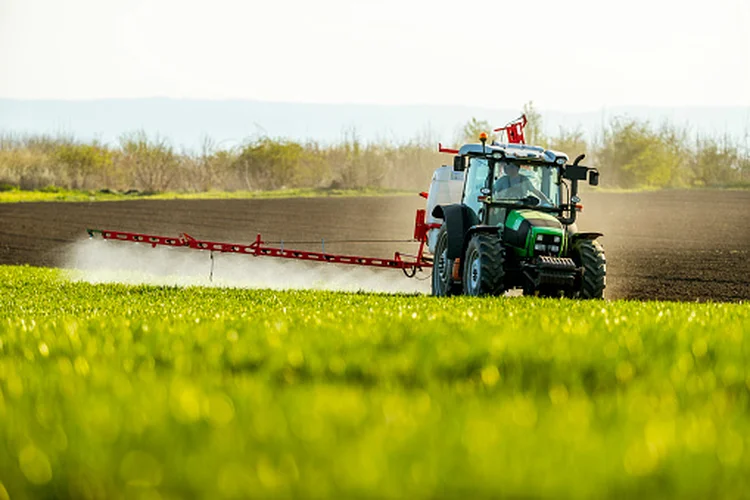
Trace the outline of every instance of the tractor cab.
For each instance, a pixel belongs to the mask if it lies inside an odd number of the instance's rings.
[[[596,168],[579,165],[585,155],[581,155],[570,165],[566,154],[523,143],[523,120],[515,123],[510,134],[505,126],[507,138],[522,142],[487,143],[487,135],[482,133],[479,144],[466,144],[456,151],[440,147],[440,151],[454,154],[452,170],[463,174],[463,183],[459,199],[426,207],[433,220],[428,249],[434,254],[433,291],[434,295],[449,295],[461,292],[474,295],[497,294],[516,287],[532,294],[601,297],[604,287],[603,252],[595,241],[600,233],[579,233],[574,225],[579,210],[578,181],[587,181],[592,185],[598,185],[598,172]],[[584,279],[586,263],[582,253],[595,254],[598,279],[589,287]]]
[[[483,154],[481,145],[471,144],[461,147],[454,163],[460,168],[464,168],[466,181],[463,188],[461,202],[470,207],[480,220],[484,219],[484,211],[489,209],[488,213],[489,217],[488,223],[503,224],[501,213],[506,213],[492,206],[493,201],[516,205],[529,205],[544,211],[557,212],[562,203],[560,184],[561,178],[559,162],[563,164],[568,160],[566,155],[531,146],[511,147],[506,144],[494,144],[486,147]]]

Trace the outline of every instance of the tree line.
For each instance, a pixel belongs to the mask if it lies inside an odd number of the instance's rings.
[[[222,148],[207,138],[198,152],[179,151],[165,139],[138,132],[124,135],[116,144],[110,145],[94,141],[84,142],[68,137],[38,135],[20,136],[8,133],[0,135],[0,189],[41,189],[50,187],[89,190],[109,189],[119,191],[136,190],[146,192],[182,191],[188,192],[249,190],[254,191],[294,188],[349,189],[368,188],[425,190],[435,167],[453,162],[449,156],[437,152],[437,139],[420,137],[398,144],[382,142],[363,142],[352,130],[335,144],[266,137],[253,137],[237,147]],[[586,164],[599,167],[603,187],[619,188],[750,187],[750,153],[746,143],[727,137],[691,137],[687,130],[665,122],[657,126],[646,121],[625,117],[614,118],[591,139],[579,129],[561,129],[555,135],[544,135],[541,116],[530,103],[524,108],[529,121],[526,130],[527,142],[564,152],[573,158],[584,151],[588,157]],[[489,123],[472,118],[456,134],[453,143],[476,142],[480,132],[493,129]]]

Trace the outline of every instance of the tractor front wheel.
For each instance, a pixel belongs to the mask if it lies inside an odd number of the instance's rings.
[[[603,248],[600,243],[594,240],[583,239],[576,242],[573,248],[572,256],[576,264],[582,268],[582,274],[580,286],[577,290],[573,290],[570,295],[574,298],[587,299],[602,299],[604,290],[606,286],[606,260]]]
[[[444,224],[438,232],[435,250],[432,275],[432,296],[450,296],[460,294],[460,287],[453,282],[452,275],[454,263],[454,259],[448,259],[447,255],[448,243],[448,233]]]
[[[473,235],[467,247],[463,273],[463,289],[465,294],[473,296],[500,295],[505,291],[504,284],[504,270],[505,250],[499,237],[495,234],[483,233]]]

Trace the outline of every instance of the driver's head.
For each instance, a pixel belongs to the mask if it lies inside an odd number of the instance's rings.
[[[506,163],[504,166],[504,171],[506,175],[513,177],[518,176],[520,167],[516,164],[510,163]]]

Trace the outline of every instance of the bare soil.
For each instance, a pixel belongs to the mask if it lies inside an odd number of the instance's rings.
[[[401,242],[365,243],[350,240],[407,240],[412,237],[415,209],[423,207],[423,200],[415,195],[353,198],[311,198],[256,200],[155,200],[79,203],[29,203],[0,205],[0,264],[25,264],[56,267],[64,265],[69,245],[86,237],[85,228],[93,228],[173,235],[187,233],[196,238],[243,243],[252,241],[259,232],[266,241],[283,241],[288,248],[319,249],[324,245],[326,251],[390,258],[395,251],[416,253],[417,244]],[[631,193],[582,193],[585,208],[579,219],[580,229],[603,232],[608,265],[607,299],[702,301],[750,301],[750,191],[691,190]]]

